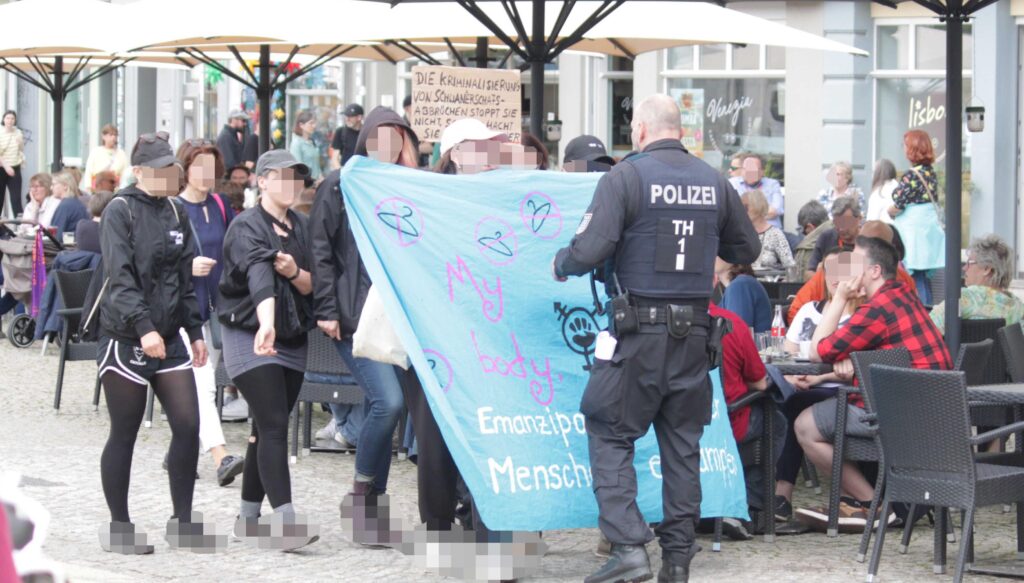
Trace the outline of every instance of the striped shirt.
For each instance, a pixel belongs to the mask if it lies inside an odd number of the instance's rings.
[[[23,135],[20,129],[14,128],[12,132],[5,129],[0,129],[0,159],[5,164],[13,167],[18,166],[24,161],[23,146]]]

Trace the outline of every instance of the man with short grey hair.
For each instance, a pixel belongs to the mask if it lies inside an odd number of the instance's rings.
[[[834,227],[821,233],[812,252],[807,264],[806,279],[812,277],[826,251],[834,247],[839,247],[845,249],[852,249],[861,226],[862,220],[862,210],[856,197],[842,196],[835,199],[832,205],[832,220]]]
[[[601,532],[611,544],[610,559],[584,583],[605,583],[649,579],[652,575],[645,544],[655,538],[637,505],[638,481],[634,466],[635,442],[653,426],[658,441],[663,482],[663,517],[656,531],[663,552],[659,583],[687,582],[691,560],[697,549],[694,530],[700,507],[700,440],[705,424],[710,421],[712,400],[708,354],[717,354],[714,330],[719,329],[708,313],[716,257],[738,264],[752,263],[760,253],[760,241],[736,192],[716,169],[688,153],[681,143],[680,111],[672,97],[656,94],[641,101],[633,111],[632,143],[640,151],[616,165],[598,181],[593,200],[568,246],[557,253],[552,266],[556,281],[583,275],[605,265],[605,284],[612,302],[614,329],[598,336],[595,361],[579,408],[586,420],[590,459]]]
[[[243,151],[246,135],[248,116],[244,110],[234,110],[229,115],[227,124],[223,127],[217,139],[216,144],[222,155],[225,169],[230,169],[243,164]]]

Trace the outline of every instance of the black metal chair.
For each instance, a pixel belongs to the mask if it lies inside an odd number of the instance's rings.
[[[976,342],[966,342],[961,345],[954,368],[965,373],[967,386],[986,384],[988,374],[995,342],[992,338]]]
[[[78,330],[82,315],[85,298],[94,270],[83,270],[78,272],[54,271],[51,275],[56,278],[56,288],[62,307],[57,312],[61,319],[59,364],[54,399],[54,409],[59,412],[66,364],[69,361],[95,361],[97,356],[97,342],[82,342],[78,337]],[[100,390],[99,378],[97,373],[93,398],[94,409],[98,409]]]
[[[293,462],[298,459],[300,417],[303,417],[303,448],[304,452],[319,451],[342,451],[337,449],[312,447],[312,415],[314,403],[359,404],[364,402],[365,394],[355,381],[345,363],[337,351],[332,340],[318,330],[313,330],[308,333],[308,353],[305,378],[293,414],[293,435],[291,457]]]
[[[751,391],[730,404],[727,409],[730,414],[745,408],[758,406],[762,407],[764,418],[761,435],[757,439],[736,445],[743,468],[760,465],[763,479],[763,495],[766,507],[758,515],[755,530],[763,532],[764,542],[773,542],[775,537],[775,524],[773,508],[775,485],[775,449],[779,444],[774,443],[775,402],[766,391]],[[721,551],[722,517],[715,518],[712,552]]]
[[[1010,378],[1011,382],[1017,383],[1024,382],[1024,327],[1019,323],[1000,328],[997,334],[1006,364],[1007,372]]]
[[[878,436],[883,452],[886,489],[881,512],[885,516],[895,502],[961,509],[965,511],[961,540],[953,581],[960,582],[973,547],[972,534],[976,508],[1024,500],[1024,468],[978,463],[974,457],[974,446],[1024,429],[1024,422],[1013,424],[973,437],[966,394],[965,373],[956,371],[913,370],[875,364],[870,367],[871,397],[877,408]],[[944,521],[940,512],[936,525],[934,571],[939,574],[945,571]],[[877,575],[885,534],[884,522],[879,524],[866,581],[874,581]],[[1021,536],[1024,525],[1024,505],[1018,504],[1018,552],[1024,552],[1024,540]],[[883,386],[887,390],[874,390]]]
[[[851,387],[841,387],[837,390],[836,405],[836,426],[834,444],[832,475],[829,496],[829,516],[826,534],[830,537],[838,537],[838,518],[843,461],[872,462],[881,462],[881,452],[876,436],[868,437],[858,437],[846,435],[845,430],[847,422],[847,403],[849,394],[859,394],[863,397],[865,410],[868,414],[872,414],[874,405],[865,390],[865,384],[872,381],[867,375],[867,368],[870,364],[881,363],[902,367],[911,367],[910,353],[905,347],[894,349],[858,352],[851,355],[856,378],[860,384],[859,388]],[[877,507],[883,485],[880,477],[876,482],[872,503],[868,513],[869,518],[868,527],[877,517]],[[862,535],[859,557],[865,554],[868,541],[866,536]],[[883,523],[888,514],[884,514],[882,518]]]

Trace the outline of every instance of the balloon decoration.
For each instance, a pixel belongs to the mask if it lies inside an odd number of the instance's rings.
[[[204,65],[204,80],[207,89],[210,89],[220,83],[223,79],[223,73],[217,68]]]
[[[285,92],[281,89],[276,89],[271,96],[271,116],[270,125],[271,149],[284,148],[287,129]],[[247,60],[245,64],[246,69],[258,78],[261,74],[258,70],[259,60]],[[292,62],[281,68],[281,75],[289,75],[297,71],[301,68],[300,64]],[[271,67],[275,72],[280,63],[276,62],[270,62]],[[254,122],[258,124],[258,113]]]

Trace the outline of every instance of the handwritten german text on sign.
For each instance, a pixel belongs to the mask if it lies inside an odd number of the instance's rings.
[[[584,416],[578,410],[594,357],[594,344],[604,321],[594,309],[588,281],[582,277],[558,284],[551,279],[551,258],[568,241],[592,197],[600,174],[499,170],[474,175],[450,176],[418,171],[354,156],[341,173],[341,183],[351,227],[366,267],[422,383],[429,405],[486,525],[495,530],[545,530],[594,526],[597,519]],[[702,516],[746,516],[744,480],[716,370],[712,416],[701,440]],[[638,506],[650,523],[661,520],[662,478],[660,459],[653,431],[636,442],[635,468],[639,484]],[[671,248],[675,269],[676,237]],[[689,233],[691,227],[680,226],[680,233]]]
[[[417,134],[423,141],[440,141],[441,133],[450,123],[459,119],[472,117],[484,122],[490,129],[507,133],[512,141],[519,142],[521,137],[521,87],[520,72],[512,71],[436,66],[414,66],[412,72],[412,88],[413,102],[412,123]]]

